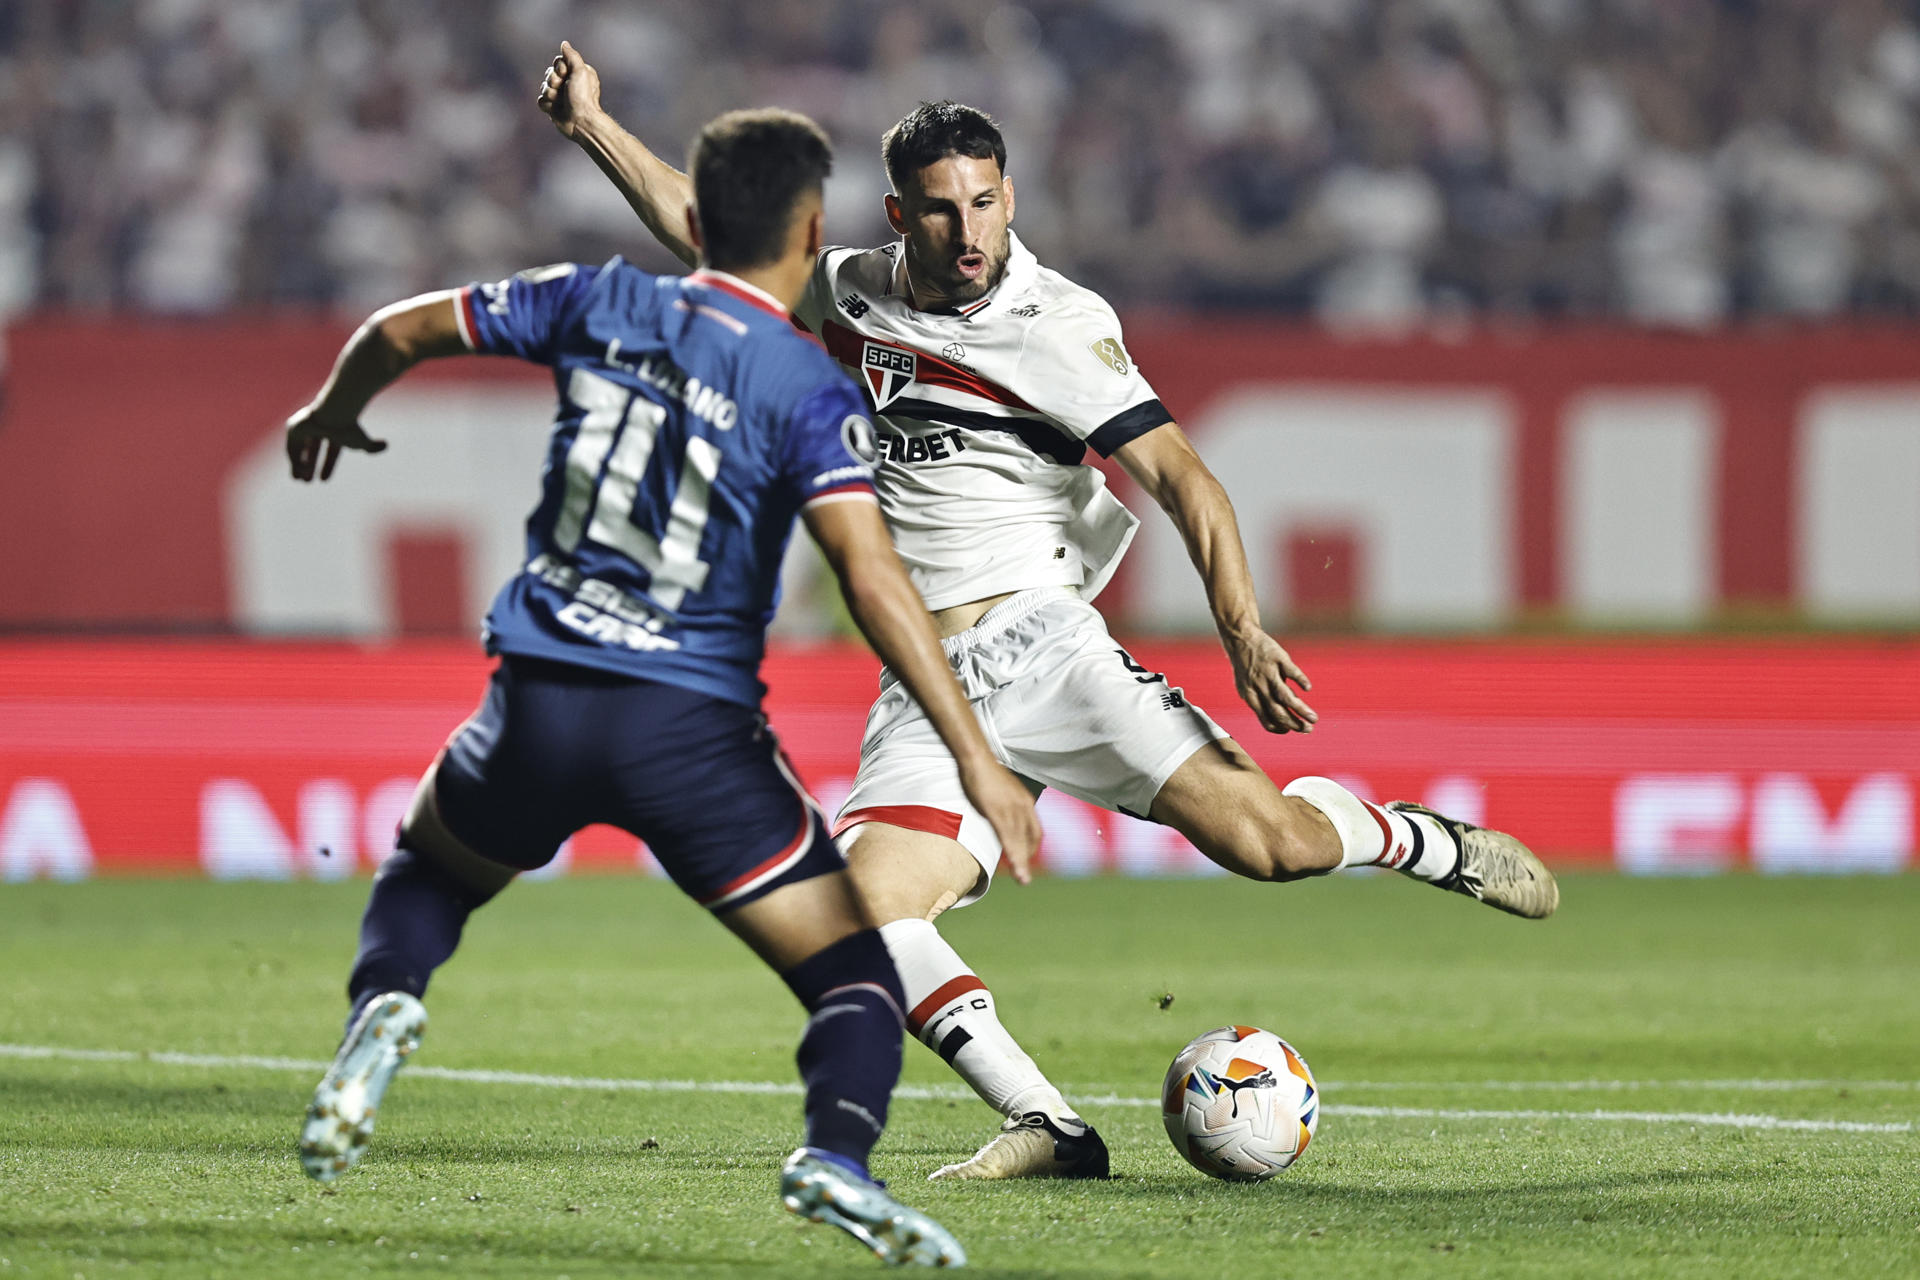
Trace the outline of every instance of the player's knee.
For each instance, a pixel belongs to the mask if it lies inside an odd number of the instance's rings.
[[[409,874],[433,876],[444,881],[470,900],[476,908],[497,895],[517,874],[516,869],[491,861],[468,849],[437,822],[416,822],[411,814],[398,831],[395,852],[383,863],[379,873],[384,875],[404,870]]]
[[[862,825],[846,850],[849,873],[869,919],[877,925],[903,919],[932,920],[974,889],[982,873],[978,864],[957,841],[903,831],[881,824]]]

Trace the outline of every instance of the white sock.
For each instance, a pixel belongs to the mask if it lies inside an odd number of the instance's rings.
[[[1327,816],[1342,841],[1341,867],[1378,866],[1398,870],[1421,880],[1434,881],[1452,874],[1459,863],[1458,844],[1444,826],[1424,814],[1403,813],[1367,803],[1329,778],[1309,776],[1292,780],[1282,793],[1306,801]]]
[[[903,919],[884,924],[879,930],[899,972],[909,1008],[908,1029],[938,1054],[994,1109],[1008,1117],[1036,1110],[1078,1122],[1079,1118],[998,1020],[992,994],[927,920]]]

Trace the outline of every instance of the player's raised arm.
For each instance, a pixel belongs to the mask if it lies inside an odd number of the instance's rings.
[[[379,453],[386,444],[368,436],[357,422],[368,401],[421,360],[468,353],[508,356],[543,364],[553,362],[555,334],[592,285],[599,269],[572,262],[525,270],[505,280],[426,294],[390,305],[373,314],[347,342],[317,397],[287,422],[287,450],[294,478],[305,481],[329,479],[342,448]]]
[[[693,197],[691,179],[654,154],[601,108],[599,73],[566,41],[544,74],[537,102],[562,135],[579,145],[614,183],[656,239],[689,266],[698,266],[698,254],[686,236],[686,210]]]
[[[1179,531],[1204,584],[1216,627],[1235,671],[1237,690],[1268,732],[1309,732],[1319,717],[1291,685],[1309,691],[1312,682],[1262,626],[1252,580],[1232,505],[1225,491],[1176,424],[1168,422],[1121,445],[1112,456],[1164,511]]]
[[[385,442],[370,437],[357,422],[369,400],[421,360],[466,352],[456,311],[458,291],[447,290],[397,302],[377,311],[359,327],[338,355],[331,374],[312,402],[288,418],[286,446],[293,477],[302,481],[329,480],[343,448],[378,453],[387,447]]]
[[[931,618],[898,557],[877,506],[869,501],[813,502],[803,510],[807,526],[835,572],[853,618],[878,655],[914,696],[955,758],[967,797],[991,823],[1017,879],[1026,884],[1041,833],[1032,797],[1025,786],[995,758],[968,701],[948,665]]]

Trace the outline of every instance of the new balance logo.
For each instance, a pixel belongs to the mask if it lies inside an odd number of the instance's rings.
[[[1180,690],[1171,690],[1161,695],[1160,702],[1163,709],[1172,710],[1184,708],[1187,704]]]
[[[869,304],[857,294],[851,294],[839,302],[841,308],[849,317],[857,320],[867,314],[871,309]]]

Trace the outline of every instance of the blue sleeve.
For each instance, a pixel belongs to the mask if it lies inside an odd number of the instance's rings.
[[[512,356],[538,363],[552,364],[559,332],[600,273],[598,267],[567,263],[523,271],[502,281],[469,285],[459,292],[456,309],[468,346],[477,353]]]
[[[866,402],[851,382],[835,371],[830,380],[800,400],[789,414],[781,459],[781,476],[800,506],[835,492],[873,492],[873,469],[879,458]]]

